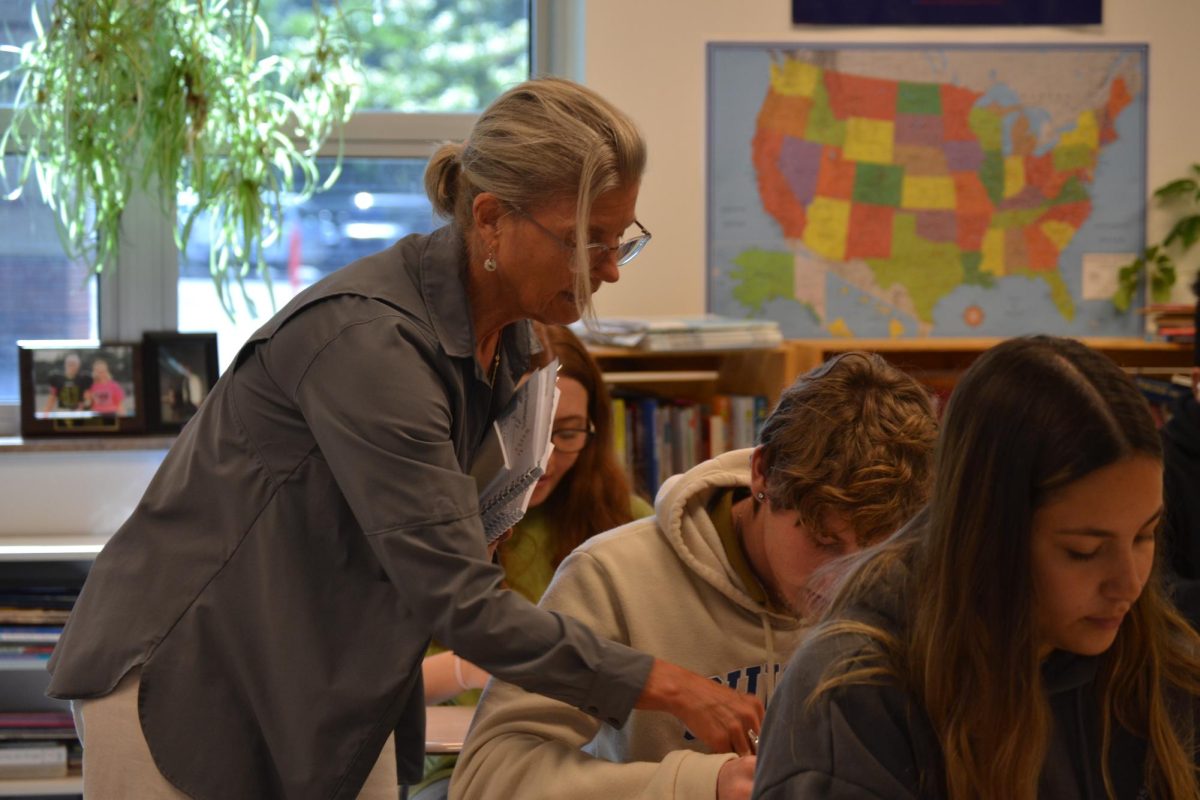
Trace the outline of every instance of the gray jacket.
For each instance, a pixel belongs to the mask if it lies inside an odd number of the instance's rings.
[[[478,366],[464,281],[465,251],[456,230],[446,227],[428,236],[410,236],[382,253],[355,262],[303,292],[250,339],[173,446],[136,510],[99,555],[51,662],[51,697],[90,698],[109,693],[128,670],[141,664],[140,712],[143,730],[161,773],[195,798],[354,798],[391,731],[395,730],[401,780],[420,778],[424,734],[420,663],[431,636],[509,682],[562,700],[616,725],[625,722],[652,664],[650,657],[598,638],[570,618],[538,609],[517,594],[500,589],[502,571],[487,559],[473,479],[464,473],[484,432],[529,364],[533,340],[527,322],[505,329],[494,387]]]

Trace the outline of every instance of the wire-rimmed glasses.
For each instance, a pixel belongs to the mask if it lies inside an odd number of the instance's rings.
[[[642,233],[611,246],[596,242],[586,244],[590,261],[593,266],[603,263],[610,253],[615,253],[617,266],[622,266],[633,260],[645,247],[652,237],[650,232],[635,218],[634,223]],[[567,250],[573,252],[576,246],[559,236],[539,222],[520,207],[513,205],[514,210]]]

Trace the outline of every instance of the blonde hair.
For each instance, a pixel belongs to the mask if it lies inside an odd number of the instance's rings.
[[[1160,440],[1143,398],[1128,377],[1108,358],[1068,338],[1034,337],[1009,340],[989,350],[967,371],[951,398],[938,444],[933,494],[929,509],[898,535],[856,557],[814,636],[862,634],[876,641],[881,655],[833,664],[809,699],[810,704],[835,687],[894,678],[926,713],[941,749],[941,773],[921,776],[925,792],[936,783],[950,800],[1002,797],[1008,800],[1034,800],[1050,740],[1052,714],[1045,698],[1033,626],[1034,600],[1030,545],[1034,512],[1055,492],[1105,466],[1136,454],[1161,460]],[[1157,566],[1110,647],[1101,657],[1094,691],[1102,724],[1099,758],[1107,797],[1114,796],[1109,763],[1113,721],[1149,743],[1144,775],[1153,798],[1200,799],[1194,762],[1195,735],[1190,718],[1171,711],[1170,698],[1188,699],[1187,709],[1200,693],[1200,639],[1165,599]],[[902,632],[891,632],[848,617],[846,612],[883,586],[894,586],[903,582]]]
[[[455,222],[464,235],[473,228],[473,202],[480,193],[489,192],[506,204],[527,210],[561,199],[573,199],[576,206],[576,242],[588,242],[588,222],[594,201],[603,193],[638,183],[645,168],[646,150],[644,141],[633,121],[594,91],[566,79],[540,78],[520,84],[501,95],[482,113],[465,142],[444,144],[432,155],[425,173],[425,190],[437,215]],[[582,317],[592,317],[590,263],[586,247],[575,250],[575,294]]]

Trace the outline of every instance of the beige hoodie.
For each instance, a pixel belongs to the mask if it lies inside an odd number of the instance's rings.
[[[540,604],[575,617],[601,634],[768,701],[781,668],[799,642],[802,631],[796,618],[775,613],[751,599],[729,562],[705,507],[709,498],[721,487],[749,487],[751,449],[724,454],[666,482],[658,494],[655,516],[636,521],[586,541],[563,562]],[[491,800],[676,798],[680,800],[715,799],[718,772],[731,754],[712,755],[667,713],[635,710],[620,730],[565,704],[532,694],[493,678],[484,694],[451,783],[451,800]]]

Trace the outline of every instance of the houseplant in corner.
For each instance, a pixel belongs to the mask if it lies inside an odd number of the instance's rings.
[[[254,0],[57,0],[47,20],[33,10],[34,39],[17,49],[19,63],[0,78],[19,82],[12,121],[0,137],[0,177],[13,195],[33,180],[53,212],[68,254],[83,259],[96,273],[114,264],[124,210],[135,188],[149,188],[161,194],[163,208],[174,214],[175,198],[184,193],[190,200],[188,214],[176,231],[177,244],[184,248],[197,219],[210,224],[210,273],[227,313],[233,314],[232,291],[255,268],[268,278],[262,251],[280,232],[284,201],[300,202],[337,179],[338,167],[322,182],[316,166],[316,151],[330,135],[338,135],[355,108],[361,89],[358,55],[339,5],[313,1],[314,29],[303,50],[272,54],[270,34]],[[17,174],[4,174],[4,154],[21,154]]]
[[[1140,256],[1118,271],[1118,287],[1112,299],[1114,306],[1123,312],[1128,310],[1144,275],[1148,276],[1148,289],[1150,302],[1163,303],[1168,300],[1177,278],[1177,259],[1187,254],[1200,238],[1200,164],[1192,164],[1188,176],[1167,182],[1154,192],[1154,198],[1161,206],[1175,214],[1175,222],[1161,242],[1150,244]]]

